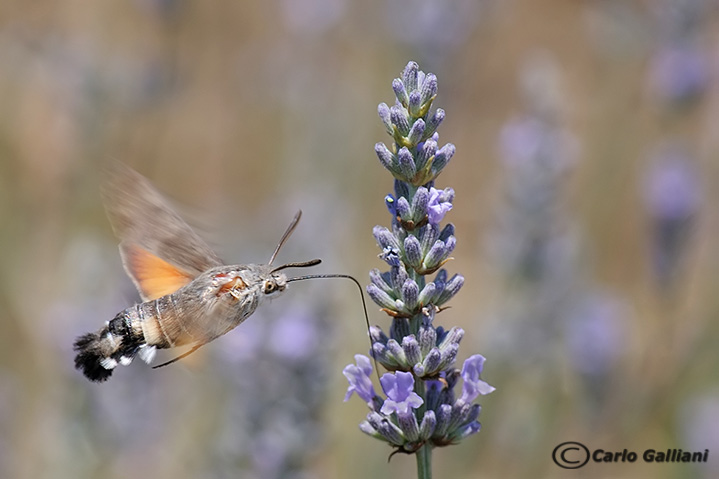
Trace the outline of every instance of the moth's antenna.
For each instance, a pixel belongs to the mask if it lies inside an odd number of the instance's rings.
[[[279,252],[279,251],[283,245],[292,233],[301,218],[302,212],[301,210],[298,210],[292,221],[279,242],[268,263],[270,266],[274,260]]]
[[[304,267],[309,267],[314,266],[321,263],[321,259],[314,259],[309,261],[304,262],[288,263],[278,267],[272,270],[271,273],[273,273],[287,268]]]
[[[297,281],[311,279],[336,278],[345,278],[354,282],[358,288],[361,299],[366,322],[367,330],[369,333],[370,326],[368,316],[368,312],[361,284],[352,276],[341,274],[320,274],[316,275],[307,275],[288,279],[286,283]],[[375,364],[375,371],[379,383],[380,377],[376,359],[373,357]],[[319,262],[319,260],[314,260],[303,263],[298,263],[301,265],[313,265],[315,261]],[[370,353],[372,350],[372,340],[369,336],[370,346]]]

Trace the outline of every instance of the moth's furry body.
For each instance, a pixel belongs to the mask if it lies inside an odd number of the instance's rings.
[[[148,363],[154,358],[155,349],[164,349],[192,345],[202,345],[235,328],[253,313],[265,298],[279,294],[285,289],[287,277],[282,273],[272,272],[272,266],[251,264],[219,267],[207,271],[174,293],[149,301],[137,304],[121,312],[96,333],[90,333],[80,337],[76,343],[76,365],[90,380],[101,381],[107,379],[118,364],[129,365],[137,354]]]
[[[85,334],[77,339],[74,345],[76,353],[75,364],[91,381],[105,381],[118,364],[127,365],[138,355],[148,363],[153,359],[155,350],[183,346],[192,346],[191,351],[169,362],[180,358],[233,329],[250,316],[264,299],[284,291],[288,282],[287,277],[277,270],[292,266],[310,266],[318,264],[319,260],[276,267],[271,265],[279,249],[297,224],[301,213],[297,214],[267,264],[224,266],[214,253],[166,203],[145,178],[128,168],[117,165],[106,191],[106,206],[115,231],[121,239],[120,250],[125,269],[139,290],[143,302],[124,310],[97,332]]]

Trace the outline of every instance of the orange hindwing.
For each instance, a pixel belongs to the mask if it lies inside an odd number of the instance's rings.
[[[125,268],[128,274],[133,280],[142,297],[146,301],[152,300],[173,293],[193,280],[193,276],[134,244],[123,243],[120,247]]]

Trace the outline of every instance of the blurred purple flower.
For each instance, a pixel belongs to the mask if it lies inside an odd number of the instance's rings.
[[[369,358],[358,353],[355,357],[356,365],[349,365],[344,368],[343,373],[350,383],[344,401],[348,401],[352,394],[355,393],[372,408],[373,399],[376,395],[370,377],[373,369]]]
[[[613,298],[596,294],[583,299],[569,319],[567,334],[569,351],[573,367],[580,373],[593,375],[606,373],[613,365],[624,349],[624,343],[625,331],[623,327],[623,313],[621,305]]]
[[[415,409],[421,406],[424,402],[422,398],[414,392],[414,378],[412,373],[398,371],[395,373],[387,373],[382,376],[380,380],[383,389],[387,397],[380,411],[383,414],[388,415],[394,412],[401,414],[405,414],[410,411],[410,408]]]
[[[698,208],[700,201],[699,179],[688,153],[681,147],[677,145],[670,145],[664,147],[655,157],[645,181],[644,190],[645,202],[651,216],[655,218],[666,219],[686,219],[692,216]]]
[[[651,239],[652,262],[656,279],[662,287],[670,287],[681,266],[688,238],[693,226],[693,220],[700,206],[701,198],[698,175],[687,152],[677,145],[671,145],[662,149],[655,159],[645,179],[644,192],[646,206],[651,220],[652,235]]]
[[[709,83],[710,69],[706,53],[694,45],[688,44],[666,45],[654,54],[650,67],[650,85],[659,98],[668,102],[680,102],[693,99],[702,94]]]

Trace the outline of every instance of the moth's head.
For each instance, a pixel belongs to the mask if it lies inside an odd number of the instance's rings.
[[[267,277],[263,278],[261,287],[261,291],[265,297],[271,297],[285,290],[287,283],[287,278],[285,274],[277,272],[271,272]]]

